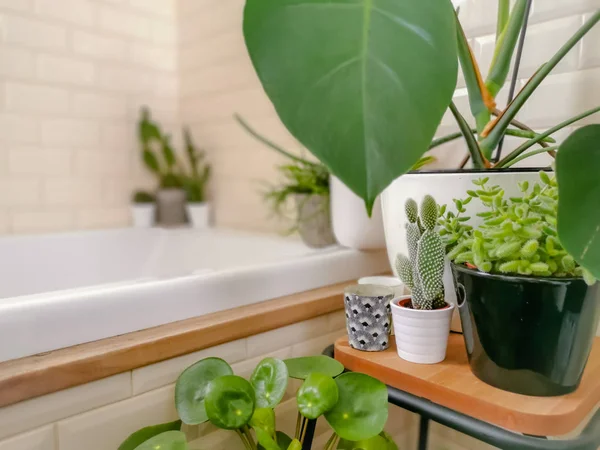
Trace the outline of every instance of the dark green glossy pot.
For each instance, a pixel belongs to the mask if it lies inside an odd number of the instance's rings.
[[[583,280],[575,278],[542,278],[515,276],[492,275],[452,264],[463,334],[472,371],[481,380],[500,389],[527,395],[540,396],[562,395],[574,391],[579,385],[596,332],[600,313],[600,282],[588,287]]]

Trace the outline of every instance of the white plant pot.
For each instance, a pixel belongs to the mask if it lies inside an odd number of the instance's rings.
[[[455,307],[452,303],[447,308],[434,310],[416,310],[399,306],[399,302],[412,298],[408,295],[392,300],[391,305],[393,326],[398,354],[401,358],[410,362],[422,364],[433,364],[441,362],[445,359],[451,320]]]
[[[402,296],[406,294],[405,290],[406,290],[405,286],[402,282],[398,277],[388,276],[369,276],[367,277],[363,277],[358,280],[358,284],[368,284],[388,287],[392,289],[394,293],[394,298]]]
[[[456,212],[453,199],[463,199],[467,197],[466,191],[474,188],[473,180],[484,177],[489,177],[488,186],[499,185],[505,190],[505,198],[521,194],[517,183],[527,180],[531,183],[539,181],[538,169],[515,169],[510,171],[484,171],[456,172],[446,171],[413,173],[404,175],[394,181],[381,195],[383,221],[387,251],[393,272],[397,275],[395,264],[396,257],[400,253],[408,255],[405,226],[407,221],[405,213],[405,204],[408,198],[414,198],[419,204],[426,194],[432,195],[439,205],[446,204],[449,210]],[[447,261],[444,276],[445,301],[456,305],[456,294],[449,264]],[[467,216],[471,217],[473,224],[477,225],[481,221],[475,214],[486,209],[478,199],[474,199],[467,207]],[[452,323],[452,331],[462,331],[458,313],[455,311]]]
[[[332,176],[330,180],[332,225],[334,234],[338,242],[345,247],[361,250],[373,250],[382,249],[386,247],[382,219],[381,202],[379,198],[375,202],[371,219],[367,214],[364,201],[353,192],[337,178]]]
[[[204,202],[200,203],[187,203],[186,206],[187,215],[192,227],[200,229],[208,228],[210,225],[210,208],[208,202]]]
[[[133,226],[137,228],[147,228],[151,227],[155,224],[156,208],[155,203],[141,203],[137,204],[131,204],[131,214],[132,218]]]

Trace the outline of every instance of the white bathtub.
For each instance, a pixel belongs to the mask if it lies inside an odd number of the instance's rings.
[[[214,312],[308,290],[366,275],[371,275],[390,270],[385,252],[367,253],[336,247],[313,251],[296,240],[241,232],[149,229],[145,230],[125,229],[121,230],[72,233],[41,236],[0,238],[0,362],[79,344]]]

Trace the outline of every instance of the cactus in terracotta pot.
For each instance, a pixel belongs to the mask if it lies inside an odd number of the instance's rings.
[[[412,305],[414,309],[428,310],[441,308],[445,306],[443,281],[444,263],[444,246],[435,228],[438,216],[438,207],[433,197],[426,195],[423,200],[419,209],[415,200],[410,199],[406,202],[405,210],[408,221],[406,228],[409,256],[398,254],[396,262],[397,272],[403,283],[411,289],[412,297]]]

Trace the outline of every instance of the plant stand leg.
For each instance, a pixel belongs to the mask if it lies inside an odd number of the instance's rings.
[[[311,450],[316,424],[316,420],[308,420],[303,445],[303,450]]]
[[[427,450],[428,444],[429,421],[430,421],[428,417],[421,415],[420,418],[419,431],[418,450]]]

